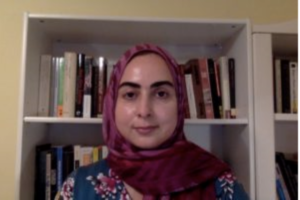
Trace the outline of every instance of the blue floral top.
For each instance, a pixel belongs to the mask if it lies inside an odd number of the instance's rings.
[[[61,191],[58,194],[55,199],[58,200],[129,200],[131,199],[123,183],[115,173],[110,169],[105,160],[103,160],[88,166],[81,167],[73,172],[67,179],[63,184]],[[249,199],[243,188],[241,184],[237,182],[235,177],[230,173],[225,173],[215,180],[216,200],[247,200]]]

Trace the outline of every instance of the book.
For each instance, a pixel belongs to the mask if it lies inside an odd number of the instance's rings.
[[[40,62],[39,84],[39,88],[38,105],[38,110],[37,112],[38,116],[49,116],[50,114],[50,98],[51,78],[52,58],[52,56],[50,55],[41,55]]]
[[[274,64],[274,85],[275,91],[274,89],[275,98],[274,96],[275,108],[275,112],[278,113],[282,113],[282,97],[281,74],[281,63],[280,59],[275,59]]]
[[[184,75],[185,73],[185,64],[181,64],[177,67],[179,67],[180,76],[182,77],[183,83],[182,82],[183,86],[183,90],[184,102],[184,106],[185,118],[190,118],[190,115],[188,102],[187,91],[185,79]]]
[[[92,101],[92,72],[93,58],[91,57],[86,57],[85,59],[84,78],[84,89],[83,108],[83,117],[85,118],[89,118],[91,117]]]
[[[291,113],[291,108],[290,91],[290,67],[289,63],[290,61],[286,59],[282,59],[281,62],[281,84],[282,102],[282,112],[285,113]]]
[[[209,73],[208,68],[208,62],[206,58],[202,58],[197,61],[199,61],[200,77],[202,89],[203,97],[204,102],[205,116],[207,119],[211,119],[215,118],[214,113],[212,98],[211,88],[210,81]]]
[[[291,113],[297,113],[297,109],[298,95],[298,69],[297,62],[292,62],[292,61],[289,63],[290,67],[290,99]]]
[[[225,56],[223,56],[219,58],[218,63],[219,61],[220,71],[220,76],[222,99],[222,114],[223,118],[230,118],[230,89],[228,64],[228,58]]]
[[[194,91],[192,81],[192,75],[190,74],[185,74],[185,78],[186,86],[188,101],[190,117],[193,119],[197,118],[196,104],[195,102]]]
[[[75,117],[83,117],[83,101],[84,83],[84,77],[85,59],[85,54],[80,53],[78,54],[77,55],[77,63],[76,68],[77,66],[76,75],[76,84],[75,101]]]
[[[64,59],[62,56],[58,61],[58,78],[59,76],[58,85],[58,93],[57,110],[57,117],[63,117],[63,107],[64,91]]]
[[[107,82],[107,59],[101,56],[96,59],[96,64],[98,68],[99,73],[98,86],[98,104],[97,109],[98,107],[97,114],[97,118],[102,117],[103,110],[103,106],[104,98],[106,90]]]
[[[35,184],[34,199],[36,200],[45,199],[46,197],[46,190],[47,192],[46,185],[46,181],[47,177],[46,173],[47,169],[47,153],[48,155],[50,148],[51,150],[51,144],[42,144],[44,145],[40,145],[36,146],[35,151]]]
[[[229,80],[229,84],[230,102],[230,118],[236,118],[236,103],[235,98],[236,100],[235,93],[235,62],[234,58],[229,58],[228,61],[228,66]]]
[[[58,97],[59,89],[58,91],[59,79],[59,57],[53,57],[52,60],[51,78],[50,98],[50,116],[55,117],[59,116],[58,115],[57,113],[58,101]]]
[[[217,73],[215,68],[215,64],[213,60],[213,59],[208,58],[210,59],[207,59],[208,68],[210,84],[211,86],[211,94],[212,98],[213,106],[214,117],[217,118],[221,118],[220,109],[221,104],[220,93],[218,93],[218,88],[217,84],[218,82],[217,78],[218,78],[216,74]]]
[[[64,55],[65,62],[64,75],[64,83],[63,88],[64,86],[63,101],[63,117],[74,117],[75,109],[75,98],[76,86],[76,82],[77,54],[74,52],[65,52]]]

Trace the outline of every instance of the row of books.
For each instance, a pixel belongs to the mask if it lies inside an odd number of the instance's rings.
[[[236,118],[235,76],[235,62],[234,58],[230,58],[223,56],[217,59],[207,58],[201,58],[191,59],[180,66],[181,72],[184,77],[185,91],[187,98],[185,109],[185,118],[204,118],[208,119],[217,118]]]
[[[282,59],[276,58],[274,62],[274,74],[273,72],[274,78],[274,103],[275,101],[274,108],[276,113],[298,113],[298,104],[297,106],[298,98],[298,62],[287,59]]]
[[[35,175],[35,200],[53,200],[56,194],[61,188],[64,181],[70,174],[79,167],[88,165],[106,158],[108,151],[107,146],[86,146],[74,145],[58,146],[54,146],[50,144],[45,144],[36,146]]]
[[[107,73],[111,73],[111,70],[108,70],[107,61],[104,57],[99,57],[95,58],[81,53],[69,52],[65,52],[63,57],[54,57],[50,55],[41,55],[40,69],[39,86],[38,116],[69,117],[83,117],[87,118],[94,117],[102,117],[102,108],[103,100],[107,83]]]
[[[295,154],[288,154],[280,152],[276,152],[276,183],[277,199],[282,200],[291,200],[298,199],[298,164],[297,157],[299,157]]]

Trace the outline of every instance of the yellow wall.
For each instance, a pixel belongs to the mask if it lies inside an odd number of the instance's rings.
[[[147,1],[135,0],[38,0],[0,0],[0,60],[1,64],[0,81],[0,142],[0,200],[7,200],[14,199],[15,179],[15,163],[17,132],[18,99],[19,95],[19,79],[21,58],[22,36],[22,19],[24,10],[35,13],[77,14],[90,15],[119,16],[167,17],[209,18],[250,18],[253,23],[258,24],[283,22],[297,18],[297,0],[217,0],[212,0],[208,1],[200,0],[150,0]]]

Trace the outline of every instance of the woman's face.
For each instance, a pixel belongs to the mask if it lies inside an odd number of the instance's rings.
[[[115,111],[116,126],[123,137],[132,144],[137,147],[144,149],[151,149],[158,146],[168,139],[172,135],[177,123],[177,100],[174,82],[167,64],[160,56],[152,53],[137,56],[130,61],[127,66],[121,79],[118,90],[118,94]]]

